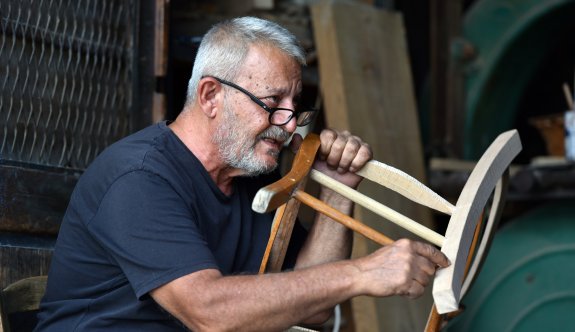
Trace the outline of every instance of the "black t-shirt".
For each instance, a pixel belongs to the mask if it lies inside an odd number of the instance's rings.
[[[252,199],[259,188],[277,179],[277,175],[254,178],[236,178],[231,197],[222,193],[196,158],[163,122],[147,128],[110,146],[93,162],[80,179],[73,193],[60,230],[49,273],[47,290],[41,305],[38,331],[143,331],[182,331],[183,326],[157,305],[147,292],[180,277],[204,269],[215,268],[225,275],[244,273],[257,273],[267,243],[273,214],[258,214],[251,210]],[[294,232],[295,236],[286,261],[293,263],[296,252],[302,241],[302,229],[300,225]]]

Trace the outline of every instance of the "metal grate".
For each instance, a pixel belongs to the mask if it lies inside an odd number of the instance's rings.
[[[77,169],[83,169],[107,146],[128,133],[130,112],[133,104],[135,49],[139,0],[0,0],[0,159],[50,166]]]

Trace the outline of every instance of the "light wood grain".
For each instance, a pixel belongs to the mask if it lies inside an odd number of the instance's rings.
[[[500,178],[521,149],[521,144],[517,130],[512,130],[499,135],[490,146],[479,161],[471,174],[458,199],[454,213],[450,219],[445,236],[445,241],[441,251],[450,259],[451,263],[449,267],[439,270],[436,274],[433,287],[433,297],[439,314],[457,311],[459,306],[466,262],[476,223],[488,199]]]
[[[350,131],[371,145],[376,159],[398,168],[425,183],[425,172],[418,117],[405,30],[401,13],[377,8],[350,1],[319,1],[310,5],[313,29],[319,60],[320,86],[324,104],[325,118],[328,127]],[[364,297],[351,300],[355,332],[388,331],[421,331],[426,322],[428,310],[432,303],[431,291],[427,290],[422,297],[415,301],[399,297],[373,299]],[[420,223],[429,228],[434,227],[431,210],[389,191],[384,191],[378,184],[365,180],[359,187],[359,191]],[[367,225],[392,238],[414,237],[411,233],[391,223],[382,223],[380,216],[358,205],[355,211],[355,217]],[[366,251],[353,251],[353,258],[378,250],[379,245],[360,236],[355,239],[355,244]]]
[[[311,170],[310,174],[310,178],[324,186],[333,190],[345,197],[388,220],[403,228],[440,247],[443,245],[444,240],[443,236],[417,222],[392,209],[361,193],[343,184],[316,170]]]
[[[375,160],[372,160],[365,165],[357,174],[369,180],[386,187],[394,191],[415,202],[449,215],[453,214],[454,206],[422,183],[410,175],[398,169]]]

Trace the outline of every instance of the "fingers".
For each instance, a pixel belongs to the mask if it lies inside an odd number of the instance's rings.
[[[374,253],[363,267],[367,266],[367,270],[374,273],[369,275],[374,278],[367,283],[375,288],[368,290],[369,294],[374,294],[382,296],[393,295],[399,295],[411,298],[416,298],[423,294],[424,290],[431,282],[438,266],[444,267],[449,264],[447,259],[442,252],[433,246],[428,244],[405,239],[401,239],[388,246],[383,247]]]
[[[432,262],[436,265],[440,267],[446,267],[450,265],[450,263],[448,259],[440,250],[433,246],[429,244],[420,242],[412,242],[415,250],[418,254],[426,258]]]
[[[372,158],[372,152],[370,147],[358,137],[353,135],[347,131],[337,132],[326,128],[320,135],[321,146],[320,147],[320,159],[325,161],[330,168],[335,170],[339,173],[344,173],[349,171],[354,172],[361,168],[368,161]]]

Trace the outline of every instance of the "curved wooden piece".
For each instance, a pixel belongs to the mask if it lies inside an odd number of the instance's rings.
[[[467,181],[457,202],[455,210],[449,222],[445,236],[445,240],[442,251],[451,262],[450,266],[437,271],[433,287],[433,297],[439,314],[457,311],[459,307],[466,263],[474,230],[479,216],[498,180],[521,149],[521,143],[516,129],[500,134],[490,146],[479,161]]]
[[[291,170],[283,177],[278,181],[263,188],[258,191],[252,203],[252,209],[259,213],[266,213],[276,209],[288,201],[297,185],[306,177],[312,166],[315,159],[315,156],[320,144],[319,136],[310,132],[306,137],[297,153],[293,162]]]
[[[487,252],[490,246],[494,233],[497,228],[503,208],[503,204],[505,200],[505,195],[509,178],[509,169],[506,169],[496,186],[493,197],[493,201],[491,205],[488,219],[483,232],[479,246],[476,249],[476,240],[480,234],[481,230],[480,228],[481,220],[477,224],[473,240],[467,260],[469,268],[466,267],[465,280],[462,287],[460,298],[463,298],[475,280],[480,269],[486,257]],[[426,326],[425,332],[435,332],[440,330],[444,320],[449,320],[449,316],[458,314],[458,312],[451,313],[447,315],[440,315],[437,311],[435,304],[432,307]]]
[[[493,200],[489,214],[488,220],[485,226],[482,237],[471,265],[467,273],[461,290],[461,294],[460,298],[463,298],[475,280],[484,262],[493,238],[494,233],[497,228],[503,209],[507,187],[509,179],[509,169],[506,169],[504,173],[497,183],[494,193]]]
[[[279,207],[276,211],[267,245],[260,266],[259,273],[270,272],[279,272],[283,264],[300,204],[300,202],[294,199],[290,199],[293,192],[299,189],[304,189],[307,175],[312,166],[315,156],[320,145],[319,136],[310,133],[306,137],[295,157],[290,172],[285,176],[279,180],[261,189],[257,192],[251,207],[254,211],[262,213],[273,210],[275,207]]]
[[[363,168],[357,172],[357,174],[371,181],[386,187],[394,191],[415,202],[446,214],[451,215],[456,207],[419,181],[408,174],[398,169],[375,160],[370,160]]]

